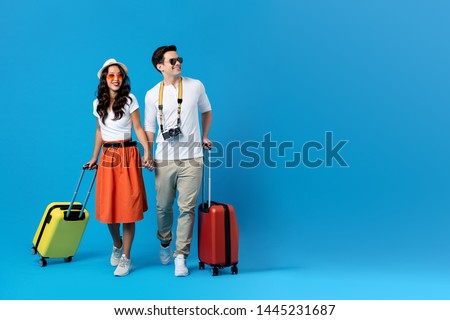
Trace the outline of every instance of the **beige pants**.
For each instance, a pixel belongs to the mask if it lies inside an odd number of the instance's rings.
[[[172,241],[172,230],[174,218],[173,209],[173,205],[178,190],[178,202],[179,213],[176,230],[176,244],[174,256],[182,254],[186,257],[189,256],[195,218],[195,213],[199,191],[202,179],[203,163],[203,158],[194,158],[196,159],[178,160],[168,160],[156,161],[155,170],[156,199],[157,223],[158,227],[157,236],[162,243],[168,243]]]

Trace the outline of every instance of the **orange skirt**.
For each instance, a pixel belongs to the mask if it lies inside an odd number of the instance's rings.
[[[143,212],[148,211],[148,206],[145,188],[142,173],[141,161],[138,148],[135,146],[112,148],[103,148],[97,173],[96,196],[96,219],[103,223],[132,223],[143,219]]]

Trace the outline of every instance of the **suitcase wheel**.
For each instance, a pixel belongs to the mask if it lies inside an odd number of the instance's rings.
[[[218,267],[213,267],[211,270],[211,271],[212,276],[217,276],[219,275],[219,271]]]
[[[31,249],[31,253],[34,255],[37,254],[37,250],[36,247],[33,246]]]
[[[41,267],[45,267],[47,265],[47,261],[43,258],[42,257],[39,261],[39,264]]]
[[[205,265],[203,261],[202,263],[200,260],[199,265],[199,270],[204,270],[205,269]]]
[[[68,258],[64,258],[64,261],[68,263],[72,261],[72,257],[66,257]]]
[[[238,274],[238,267],[234,265],[234,266],[231,267],[231,273],[234,274]]]

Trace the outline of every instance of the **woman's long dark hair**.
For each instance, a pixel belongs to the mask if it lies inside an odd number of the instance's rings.
[[[112,107],[112,111],[114,112],[114,116],[113,120],[118,120],[122,118],[124,114],[124,107],[128,100],[128,99],[132,100],[129,94],[131,89],[130,84],[129,78],[123,68],[119,65],[117,65],[121,72],[123,76],[122,84],[118,92],[114,103]],[[103,70],[101,74],[99,85],[98,84],[97,96],[98,102],[97,111],[104,124],[108,114],[108,110],[110,102],[109,88],[107,84],[106,76],[107,76],[109,67]]]

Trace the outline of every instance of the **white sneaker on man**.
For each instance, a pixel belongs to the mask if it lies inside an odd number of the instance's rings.
[[[170,243],[167,247],[163,247],[161,244],[160,251],[160,260],[163,265],[167,265],[168,264],[172,261],[173,257],[173,252],[171,246],[171,244]]]
[[[125,255],[126,254],[122,254],[118,265],[114,273],[115,276],[124,276],[128,275],[131,269],[131,259],[127,259]]]
[[[175,257],[175,276],[180,277],[188,276],[189,275],[189,271],[186,265],[186,260],[184,256],[185,255],[180,254]]]
[[[119,263],[121,256],[123,252],[123,243],[121,248],[116,248],[118,247],[113,246],[112,252],[110,260],[111,265],[113,266],[117,266]]]

